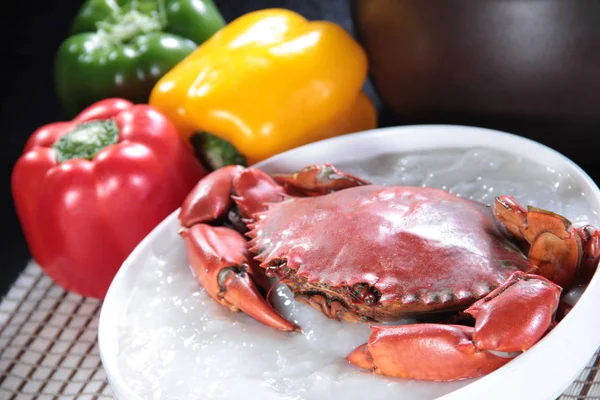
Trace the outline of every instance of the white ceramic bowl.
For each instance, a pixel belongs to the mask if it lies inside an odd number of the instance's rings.
[[[387,128],[343,136],[304,146],[276,156],[257,165],[265,171],[292,171],[311,163],[357,161],[385,153],[437,148],[458,148],[485,147],[505,151],[528,158],[532,158],[549,167],[564,170],[589,194],[588,200],[594,210],[600,211],[600,191],[587,174],[571,161],[559,153],[536,142],[511,134],[485,129],[460,126],[425,125]],[[600,344],[600,315],[597,311],[597,305],[600,301],[600,277],[596,275],[576,306],[560,324],[532,348],[496,371],[439,398],[445,400],[468,400],[472,399],[503,400],[510,398],[516,399],[547,400],[554,399],[562,393],[586,364]],[[174,240],[178,226],[175,211],[141,242],[124,263],[112,283],[103,305],[100,318],[99,335],[100,354],[112,389],[118,399],[142,399],[126,383],[119,369],[119,356],[118,323],[131,290],[136,284],[141,265],[140,261],[149,251],[158,254],[166,250],[165,245]],[[192,383],[194,377],[187,377]],[[397,393],[390,393],[391,399]]]

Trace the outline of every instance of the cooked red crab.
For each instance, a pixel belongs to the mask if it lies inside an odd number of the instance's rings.
[[[435,188],[375,185],[327,164],[309,166],[294,174],[270,176],[257,169],[229,166],[215,171],[201,180],[185,201],[179,215],[188,258],[197,279],[215,301],[235,311],[241,310],[266,325],[285,331],[297,331],[299,327],[283,318],[263,296],[269,289],[269,277],[275,277],[290,288],[297,300],[309,304],[332,319],[373,324],[368,342],[347,355],[349,362],[378,374],[421,380],[454,380],[476,377],[490,372],[510,361],[510,357],[531,347],[555,325],[561,294],[577,283],[585,283],[594,273],[600,257],[600,233],[590,226],[575,229],[566,218],[551,212],[531,207],[524,209],[510,197],[498,197],[491,207]],[[474,318],[473,326],[454,323],[418,323],[395,325],[374,323],[449,312]]]

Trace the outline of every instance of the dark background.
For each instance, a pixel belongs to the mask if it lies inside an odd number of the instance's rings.
[[[12,168],[20,154],[27,139],[35,129],[46,123],[65,119],[57,103],[52,80],[54,54],[61,42],[67,37],[70,23],[83,1],[79,0],[22,0],[18,2],[5,2],[0,13],[1,22],[3,56],[0,62],[2,75],[0,111],[2,150],[2,238],[1,243],[4,264],[0,267],[0,297],[4,294],[26,264],[30,257],[15,213],[10,190],[10,176]],[[215,0],[227,22],[251,10],[273,7],[282,7],[292,9],[299,12],[309,19],[324,19],[336,22],[354,34],[347,0]],[[376,102],[380,111],[379,126],[399,125],[403,123],[381,107],[371,86],[367,81],[367,91]],[[598,182],[600,177],[600,163],[595,159],[573,159]],[[507,126],[490,126],[520,134],[518,129]],[[471,125],[478,125],[478,121],[472,121]]]

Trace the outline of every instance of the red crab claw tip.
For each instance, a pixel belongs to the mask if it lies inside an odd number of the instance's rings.
[[[220,280],[220,284],[227,289],[224,292],[223,297],[226,301],[235,306],[251,317],[266,325],[282,331],[301,331],[300,327],[283,318],[263,297],[259,295],[257,288],[247,273],[237,273],[231,269],[226,269],[221,272],[222,276]]]
[[[363,344],[351,352],[346,358],[347,361],[358,367],[371,371],[373,371],[375,366],[371,355],[367,347],[367,344]]]

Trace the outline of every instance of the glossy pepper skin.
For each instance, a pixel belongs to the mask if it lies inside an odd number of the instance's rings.
[[[225,21],[212,0],[87,0],[82,6],[72,24],[71,35],[60,46],[55,57],[54,78],[58,98],[66,114],[71,117],[96,101],[111,97],[122,97],[136,103],[146,103],[152,88],[159,78],[225,25]]]
[[[366,54],[360,45],[341,27],[331,22],[321,21],[310,22],[295,12],[281,9],[267,9],[246,14],[227,25],[161,78],[152,91],[149,103],[167,115],[186,139],[194,132],[204,131],[230,141],[252,164],[280,152],[314,141],[342,134],[374,128],[376,124],[376,113],[373,103],[362,91],[368,68]]]
[[[148,105],[135,105],[127,100],[114,98],[101,101],[87,108],[71,121],[51,123],[41,127],[33,133],[12,171],[12,193],[17,213],[33,258],[52,279],[67,290],[95,298],[103,298],[117,270],[136,245],[160,222],[180,205],[186,195],[206,172],[180,137],[172,123],[159,112]]]

